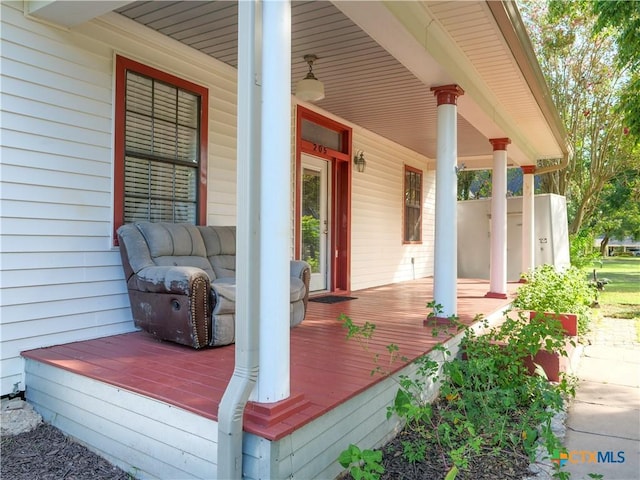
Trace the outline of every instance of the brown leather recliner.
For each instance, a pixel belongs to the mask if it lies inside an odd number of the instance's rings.
[[[236,242],[235,227],[199,226],[184,224],[140,222],[121,226],[117,232],[125,276],[135,325],[159,338],[197,348],[226,345],[235,342],[235,262]],[[309,292],[310,268],[305,261],[290,261],[290,327],[300,324],[305,317]]]

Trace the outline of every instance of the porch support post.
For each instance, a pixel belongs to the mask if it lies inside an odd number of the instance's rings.
[[[260,228],[261,261],[260,276],[260,331],[259,370],[254,400],[261,403],[273,403],[286,399],[290,394],[290,302],[291,214],[291,101],[291,6],[288,0],[262,2],[263,27],[262,60],[263,86],[262,90]]]
[[[535,242],[535,226],[534,222],[535,214],[535,198],[534,194],[535,190],[535,165],[521,166],[523,174],[523,193],[522,206],[523,210],[522,225],[522,262],[521,269],[522,273],[527,273],[531,271],[535,268],[535,252],[534,248]]]
[[[507,182],[507,145],[511,143],[510,139],[506,138],[489,139],[493,147],[492,193],[491,202],[490,276],[490,290],[484,297],[506,299],[507,269],[507,202],[506,198]]]
[[[447,317],[457,314],[457,177],[456,173],[457,153],[457,98],[465,92],[457,85],[446,85],[431,88],[437,99],[437,143],[436,176],[435,229],[434,289],[433,293],[434,301],[442,307],[442,311],[437,314]]]

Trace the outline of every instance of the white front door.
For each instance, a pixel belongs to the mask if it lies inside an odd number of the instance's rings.
[[[328,206],[330,198],[329,175],[329,162],[303,153],[302,158],[301,241],[301,258],[309,263],[311,267],[310,291],[314,292],[329,290],[329,264],[328,259],[330,232],[331,225]]]

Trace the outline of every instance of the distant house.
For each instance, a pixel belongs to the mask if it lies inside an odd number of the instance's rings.
[[[5,1],[0,5],[2,25],[1,293],[2,395],[27,389],[22,351],[135,331],[114,232],[124,222],[146,219],[238,226],[242,231],[260,227],[265,238],[273,231],[289,246],[285,256],[267,259],[284,265],[290,258],[310,258],[317,266],[313,279],[314,292],[342,294],[419,278],[434,277],[434,297],[449,315],[457,311],[455,165],[494,169],[494,195],[489,296],[506,299],[506,238],[497,232],[506,231],[506,169],[521,167],[524,173],[523,270],[533,266],[533,181],[539,159],[556,159],[560,168],[568,154],[563,130],[513,1],[478,1],[464,2],[291,2],[264,2],[255,13],[251,2]],[[309,71],[304,55],[317,55],[312,72],[324,85],[324,98],[314,102],[301,100],[295,86]],[[251,171],[263,189],[253,208],[262,213],[263,224],[254,224],[238,209],[238,199],[253,188],[249,178],[237,174]],[[302,217],[309,214],[322,227],[317,246],[303,246]],[[306,189],[320,190],[316,205],[303,205]],[[262,31],[252,23],[253,15],[265,19]],[[265,350],[289,344],[285,336]],[[280,292],[282,285],[263,285],[264,290]],[[266,226],[264,212],[274,215]],[[278,394],[287,398],[288,384]]]
[[[627,238],[623,239],[609,239],[607,245],[607,250],[606,255],[610,256],[614,256],[618,254],[630,254],[636,256],[640,256],[640,242],[635,241],[631,238]],[[603,237],[595,239],[594,246],[599,249],[602,244]]]

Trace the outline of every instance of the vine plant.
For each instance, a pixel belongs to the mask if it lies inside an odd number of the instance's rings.
[[[398,389],[393,402],[387,409],[387,418],[397,415],[402,421],[414,440],[402,442],[404,459],[411,463],[426,461],[427,446],[435,447],[447,472],[447,480],[453,480],[459,471],[468,470],[471,458],[489,452],[525,452],[532,462],[535,458],[537,445],[542,444],[550,456],[563,448],[551,428],[551,418],[561,409],[566,398],[575,394],[574,380],[565,374],[557,384],[549,383],[540,368],[531,376],[524,361],[543,348],[566,356],[566,343],[560,322],[531,322],[521,314],[507,312],[500,327],[490,328],[487,321],[480,318],[484,333],[476,334],[473,329],[466,329],[460,343],[461,354],[454,356],[442,343],[435,347],[436,355],[425,355],[415,360],[416,372],[413,376],[401,375],[398,379]],[[351,444],[339,457],[340,464],[349,470],[354,479],[377,480],[383,472],[382,451],[362,450]],[[358,327],[347,315],[341,315],[340,320],[348,332],[347,338],[356,339],[368,352],[368,343],[375,331],[375,325],[368,323]],[[399,360],[407,361],[396,344],[387,345],[388,362],[381,362],[379,355],[373,355],[372,375],[391,376],[392,364]],[[449,317],[449,325],[435,326],[431,334],[438,336],[444,333],[451,336],[465,328],[456,317]],[[440,383],[439,399],[431,403],[425,394],[428,384]],[[441,313],[441,307],[433,302],[428,305],[433,311],[429,316],[436,317]],[[562,479],[568,478],[568,474],[557,467],[553,476]]]

